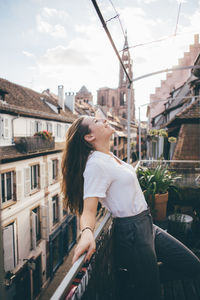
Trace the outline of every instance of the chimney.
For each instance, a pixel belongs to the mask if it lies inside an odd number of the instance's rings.
[[[72,113],[76,112],[75,111],[75,94],[70,92],[66,93],[65,94],[65,105],[69,108]]]
[[[195,34],[194,37],[194,42],[195,46],[197,44],[199,44],[199,34]]]
[[[63,109],[63,112],[65,110],[64,103],[64,86],[63,85],[59,85],[58,88],[58,102],[59,106]]]

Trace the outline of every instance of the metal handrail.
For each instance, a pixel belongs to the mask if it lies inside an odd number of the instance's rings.
[[[66,275],[50,299],[51,300],[56,300],[63,299],[63,298],[71,285],[76,275],[77,275],[84,263],[84,259],[86,255],[86,253],[85,253],[75,262]],[[95,240],[96,241],[100,235],[103,230],[104,227],[107,223],[111,216],[112,215],[108,212],[107,212],[102,221],[96,230],[94,234]]]

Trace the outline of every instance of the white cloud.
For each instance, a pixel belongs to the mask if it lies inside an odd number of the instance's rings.
[[[42,16],[45,17],[52,17],[56,18],[54,17],[64,18],[68,17],[68,14],[64,11],[58,10],[54,8],[52,8],[44,7],[42,12]]]
[[[150,4],[154,2],[158,1],[160,0],[138,0],[139,3],[142,4],[140,3]]]
[[[24,50],[25,51],[22,51],[23,54],[28,57],[35,57],[34,54],[33,54],[29,52]]]
[[[40,15],[37,15],[36,17],[37,29],[39,32],[48,34],[54,37],[61,38],[67,37],[66,36],[66,31],[63,25],[57,24],[53,25],[44,20]]]
[[[87,56],[83,54],[82,49],[72,48],[61,46],[57,46],[57,47],[50,49],[48,49],[42,58],[40,58],[39,62],[41,65],[52,66],[58,65],[66,68],[66,66],[79,66],[83,65],[90,64],[90,61]]]
[[[39,32],[48,34],[56,38],[62,38],[66,37],[67,33],[66,34],[65,25],[66,21],[68,18],[68,14],[64,11],[58,10],[54,8],[52,8],[44,7],[41,12],[41,13],[36,16],[36,23],[37,29]]]

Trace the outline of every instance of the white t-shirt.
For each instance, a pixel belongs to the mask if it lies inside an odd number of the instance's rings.
[[[120,165],[114,157],[99,151],[93,151],[89,156],[86,165],[85,170],[83,174],[84,178],[84,199],[91,197],[98,197],[100,202],[109,210],[114,217],[123,217],[134,216],[147,209],[147,204],[137,178],[134,168],[130,165],[118,159],[121,163]]]

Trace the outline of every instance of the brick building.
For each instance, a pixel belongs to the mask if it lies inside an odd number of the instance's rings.
[[[110,112],[114,116],[119,116],[126,119],[127,117],[127,110],[128,88],[128,80],[124,71],[121,65],[120,64],[119,75],[119,83],[118,88],[112,88],[106,87],[100,88],[97,92],[97,104],[105,109]],[[128,45],[127,34],[125,37],[125,41],[121,58],[128,73],[130,78],[132,79],[133,74],[132,73],[132,61],[130,55],[129,48],[128,50]],[[135,108],[134,91],[132,87],[131,89],[131,98],[130,102],[131,110],[131,120],[134,121],[135,119]]]
[[[166,74],[166,79],[161,81],[161,85],[155,89],[155,93],[150,95],[150,104],[148,108],[148,112],[149,124],[151,127],[151,121],[155,116],[160,114],[165,108],[165,102],[156,102],[156,100],[165,99],[167,103],[167,99],[173,91],[181,87],[186,81],[189,77],[191,73],[191,69],[184,69],[186,70],[174,71]],[[199,35],[197,34],[195,35],[194,36],[194,44],[189,46],[189,51],[184,53],[183,57],[179,59],[178,64],[178,65],[173,67],[179,67],[193,65],[200,51]]]

